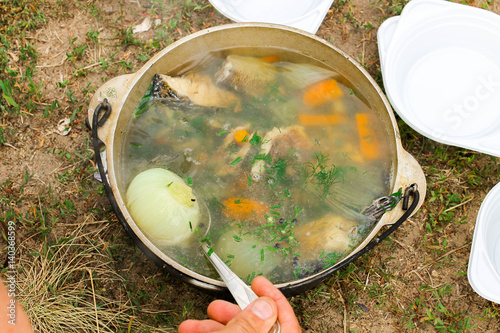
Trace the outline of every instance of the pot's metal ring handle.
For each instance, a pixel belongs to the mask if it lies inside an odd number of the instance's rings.
[[[105,100],[97,106],[93,114],[91,122],[92,123],[91,130],[91,139],[94,151],[95,158],[98,171],[101,177],[102,182],[107,196],[110,203],[115,213],[119,219],[124,217],[118,216],[119,209],[115,199],[108,181],[106,169],[105,171],[103,163],[101,156],[101,149],[104,145],[104,142],[101,141],[98,136],[98,128],[102,126],[108,118],[111,112],[111,106],[106,98]],[[99,118],[100,114],[104,109],[104,114]]]
[[[386,238],[392,233],[405,221],[410,217],[416,208],[418,204],[420,197],[417,184],[412,184],[406,188],[404,194],[403,199],[403,204],[402,209],[406,211],[402,216],[385,231],[381,235],[377,237],[369,243],[362,249],[347,260],[343,262],[335,268],[339,269],[349,264],[367,252],[371,250]],[[409,204],[410,198],[412,198],[412,202],[410,206]]]
[[[406,211],[401,217],[379,236],[377,237],[369,243],[362,249],[346,261],[341,263],[336,269],[339,269],[349,264],[367,252],[371,250],[390,235],[392,233],[405,221],[412,215],[418,204],[420,198],[420,194],[416,182],[406,188],[402,199],[403,203],[402,209]],[[411,205],[408,204],[411,197],[412,199]]]
[[[87,116],[86,121],[86,125],[91,131],[91,138],[94,149],[98,146],[99,150],[104,143],[98,138],[97,132],[99,127],[103,126],[106,121],[109,117],[111,113],[111,106],[107,99],[104,99],[103,102],[98,105],[94,111],[90,122]],[[99,118],[102,110],[104,110],[104,114]],[[99,155],[96,151],[96,156]]]

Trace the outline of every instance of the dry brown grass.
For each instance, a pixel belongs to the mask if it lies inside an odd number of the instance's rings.
[[[125,293],[116,300],[106,296],[106,285],[120,285],[124,281],[111,266],[111,262],[105,251],[106,244],[98,236],[108,227],[107,223],[97,223],[90,227],[86,223],[82,223],[70,236],[59,241],[53,245],[45,243],[39,247],[34,255],[33,250],[21,245],[18,264],[20,268],[18,275],[18,299],[31,319],[33,328],[38,332],[168,332],[173,329],[167,328],[158,329],[150,326],[133,316],[134,310],[137,315],[137,309],[133,307]]]

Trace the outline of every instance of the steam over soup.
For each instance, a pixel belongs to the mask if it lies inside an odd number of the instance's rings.
[[[171,195],[163,195],[164,201],[142,200],[142,204],[152,206],[131,211],[132,218],[147,235],[152,230],[168,243],[152,236],[150,240],[170,257],[190,269],[208,277],[219,278],[196,243],[203,237],[236,273],[249,282],[256,275],[263,274],[277,284],[304,277],[332,266],[348,254],[359,244],[375,222],[373,218],[362,215],[361,211],[376,199],[390,193],[391,150],[378,114],[369,107],[360,92],[355,90],[347,80],[322,64],[299,54],[275,49],[232,49],[204,55],[198,59],[192,59],[173,73],[157,73],[130,121],[122,156],[122,180],[126,188],[141,173],[151,169],[164,169],[177,175],[176,181],[190,200],[209,212],[191,216],[179,209],[179,202],[192,206],[190,201],[170,201]],[[154,226],[141,224],[143,212],[158,210],[179,210],[158,220]],[[187,231],[193,235],[177,237],[167,234],[178,230]],[[169,215],[175,215],[176,227],[172,229]],[[152,186],[148,196],[155,196],[156,187]],[[178,225],[179,219],[183,221],[184,227]]]

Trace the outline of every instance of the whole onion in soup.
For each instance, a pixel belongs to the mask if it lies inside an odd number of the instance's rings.
[[[153,168],[140,173],[134,178],[129,186],[126,194],[129,211],[139,227],[146,235],[150,239],[155,243],[162,245],[180,245],[192,236],[192,230],[198,226],[200,219],[200,208],[191,188],[185,184],[184,180],[174,173],[168,170],[160,168]]]

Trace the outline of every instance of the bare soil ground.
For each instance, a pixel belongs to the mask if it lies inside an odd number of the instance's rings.
[[[167,275],[144,255],[127,236],[111,210],[101,184],[94,179],[93,154],[85,121],[89,100],[100,85],[111,78],[136,71],[153,55],[172,42],[201,29],[232,22],[213,9],[207,0],[189,1],[166,0],[0,1],[1,42],[0,79],[2,83],[0,138],[0,221],[5,224],[12,220],[16,222],[18,298],[40,332],[101,331],[173,331],[181,321],[190,318],[206,318],[205,309],[214,298]],[[500,159],[471,151],[439,144],[423,137],[399,120],[403,144],[417,159],[426,173],[428,184],[426,201],[420,211],[377,248],[311,290],[290,298],[305,332],[498,332],[500,325],[500,306],[484,299],[473,291],[467,280],[467,267],[477,212],[486,194],[500,179]],[[335,0],[317,34],[358,60],[378,82],[382,83],[377,46],[377,29],[384,20],[399,13],[406,2],[388,0]],[[469,5],[500,13],[500,2],[496,0],[465,1]],[[160,24],[144,32],[133,34],[130,29],[148,17],[159,20]],[[69,118],[71,130],[68,135],[58,134],[58,122]],[[74,315],[78,312],[88,314],[84,319]],[[64,270],[56,269],[61,263],[68,264]],[[55,314],[63,307],[65,316]]]

